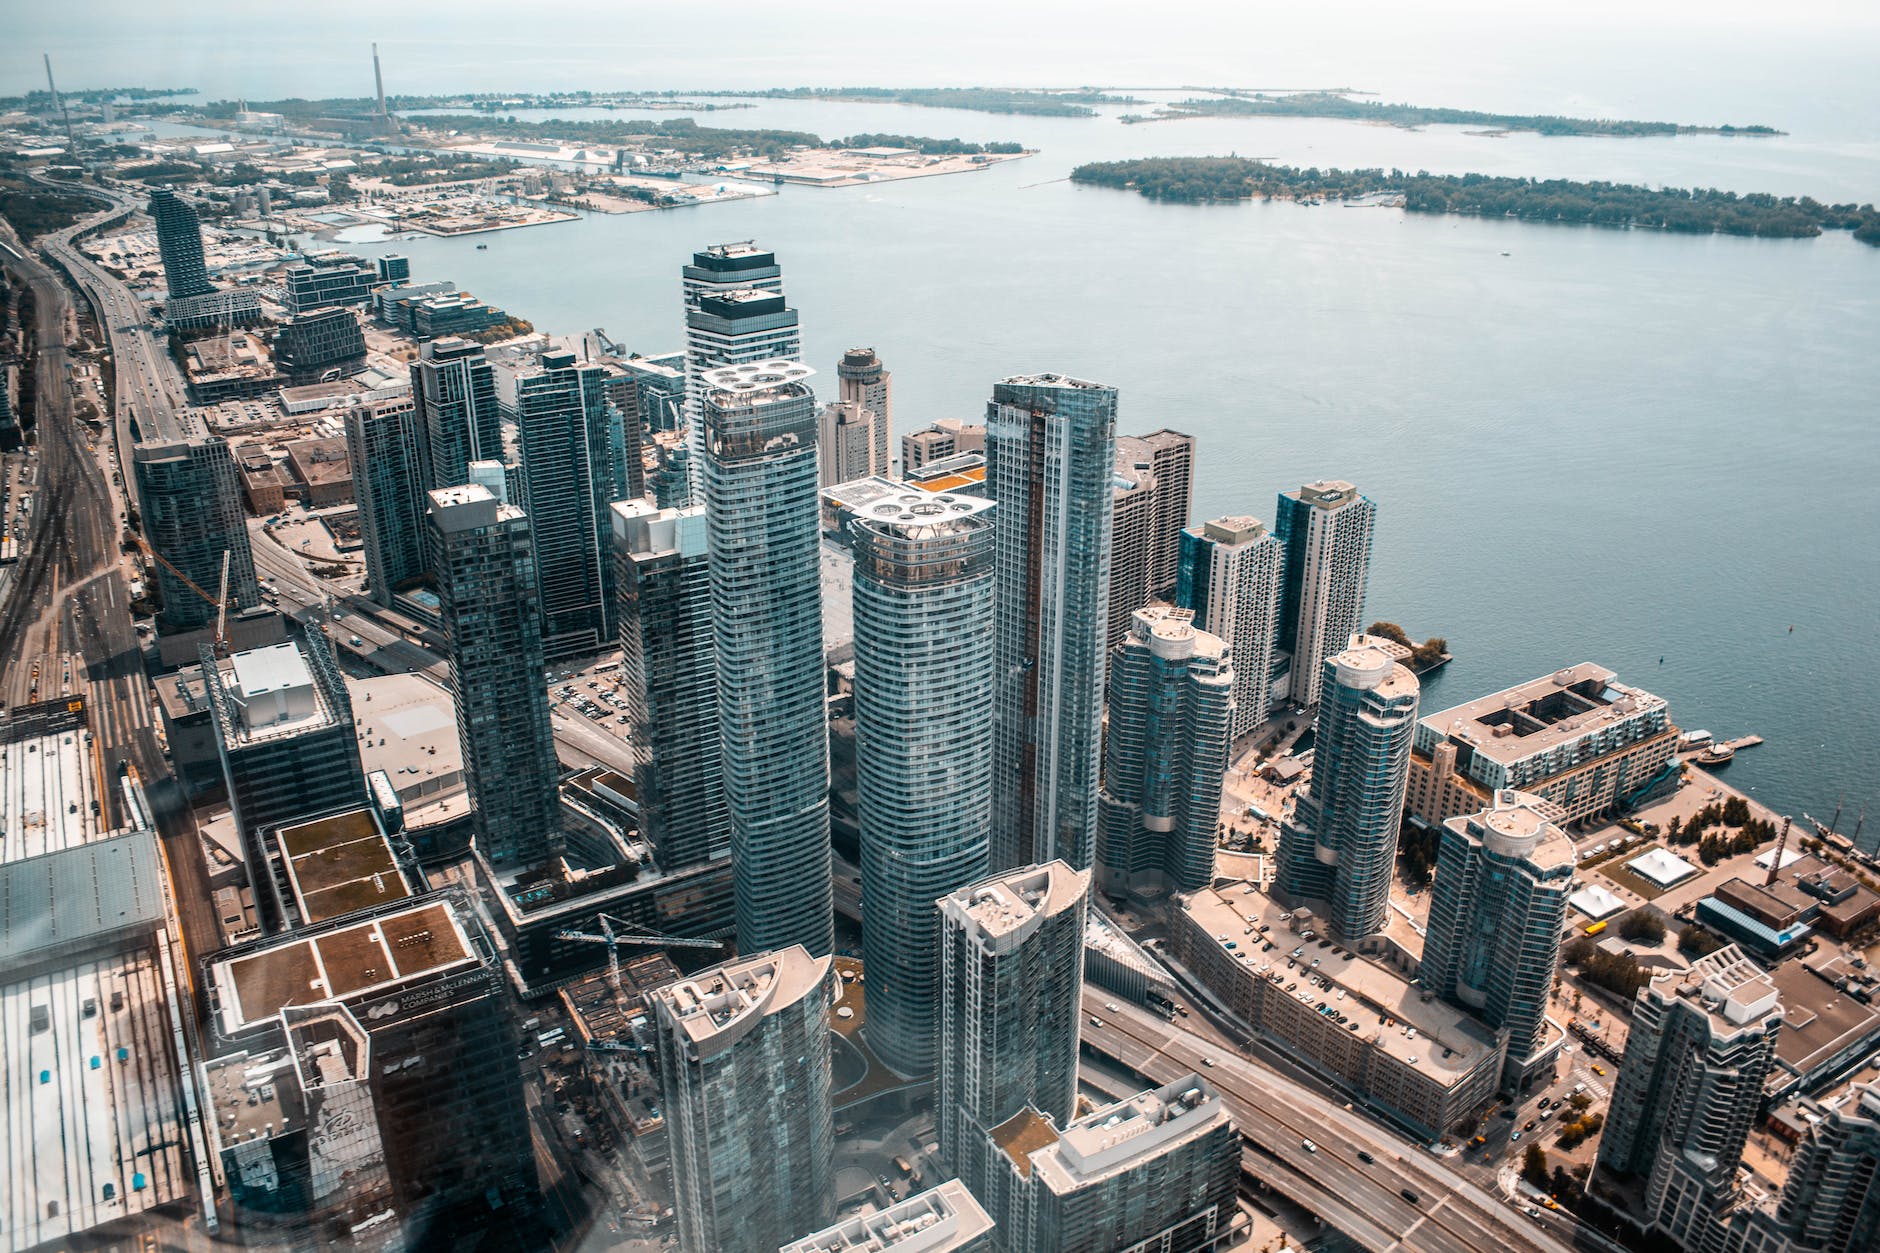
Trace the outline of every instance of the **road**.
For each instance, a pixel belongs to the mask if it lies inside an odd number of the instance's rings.
[[[1458,1175],[1419,1146],[1181,1026],[1114,1000],[1100,989],[1085,990],[1083,1046],[1154,1082],[1169,1082],[1191,1072],[1201,1074],[1218,1089],[1248,1144],[1242,1166],[1250,1175],[1318,1215],[1374,1253],[1474,1253],[1489,1249],[1520,1253],[1556,1253],[1568,1246],[1518,1209]]]

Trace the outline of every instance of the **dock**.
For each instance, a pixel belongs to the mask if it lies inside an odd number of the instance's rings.
[[[1733,751],[1762,745],[1765,741],[1761,735],[1750,735],[1723,742],[1716,747],[1727,748]]]

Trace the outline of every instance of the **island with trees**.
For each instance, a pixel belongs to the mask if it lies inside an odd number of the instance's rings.
[[[1190,98],[1164,106],[1153,114],[1124,116],[1124,122],[1143,122],[1198,117],[1298,117],[1343,119],[1410,128],[1432,125],[1474,125],[1500,132],[1524,131],[1549,136],[1637,137],[1702,134],[1733,136],[1772,136],[1784,133],[1765,125],[1732,125],[1702,126],[1664,122],[1546,115],[1523,115],[1352,99],[1352,93],[1325,91],[1274,94],[1223,89],[1220,95]]]
[[[1156,158],[1084,164],[1070,174],[1073,183],[1135,191],[1150,199],[1181,203],[1229,202],[1259,198],[1317,202],[1370,200],[1400,205],[1406,212],[1515,218],[1530,221],[1774,238],[1812,238],[1830,230],[1848,230],[1862,243],[1880,247],[1880,212],[1871,204],[1823,204],[1811,198],[1703,189],[1651,188],[1619,183],[1504,177],[1479,174],[1447,175],[1377,169],[1346,170],[1291,167],[1237,156]]]
[[[1055,117],[1095,117],[1094,104],[1141,104],[1136,98],[1088,88],[1058,90],[967,87],[917,88],[853,87],[826,88],[800,87],[739,91],[710,92],[701,94],[738,98],[797,99],[859,103],[891,103],[992,113]]]

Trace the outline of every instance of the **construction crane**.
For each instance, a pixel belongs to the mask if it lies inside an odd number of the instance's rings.
[[[556,939],[607,945],[609,955],[609,981],[616,994],[620,994],[619,948],[624,945],[665,946],[716,950],[724,947],[720,941],[672,936],[654,932],[638,925],[600,912],[596,917],[601,934],[569,929],[557,930]]]
[[[212,595],[155,550],[141,534],[127,530],[125,534],[129,542],[142,554],[160,565],[185,585],[188,589],[217,610],[216,648],[220,652],[226,645],[226,605],[231,552],[226,549],[223,554],[220,596]]]

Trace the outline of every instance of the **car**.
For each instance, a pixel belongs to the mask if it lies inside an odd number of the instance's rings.
[[[1211,1068],[1215,1067],[1216,1063],[1215,1059],[1211,1057],[1205,1057],[1202,1064],[1206,1067]]]
[[[1089,1018],[1089,1023],[1092,1027],[1099,1028],[1103,1026],[1102,1020],[1097,1017],[1093,1016]]]
[[[1360,1161],[1369,1164],[1374,1164],[1375,1160],[1374,1156],[1366,1150],[1359,1150],[1357,1156]]]
[[[1530,1119],[1523,1125],[1523,1130],[1531,1132],[1536,1128],[1538,1122],[1534,1119]]]
[[[1521,1139],[1522,1133],[1518,1128],[1517,1130],[1513,1131],[1510,1137],[1510,1143],[1517,1142]]]
[[[1301,1144],[1301,1148],[1306,1151],[1312,1153],[1317,1153],[1318,1149],[1315,1143],[1309,1139],[1302,1139]]]
[[[1120,1012],[1120,1006],[1116,1003],[1110,1002],[1105,1005],[1106,1009],[1111,1012]]]
[[[1583,1094],[1587,1085],[1583,1082],[1575,1084],[1572,1090],[1574,1094]]]
[[[1603,1076],[1607,1073],[1602,1066],[1594,1065],[1590,1068],[1596,1076]]]
[[[1401,1188],[1400,1195],[1408,1202],[1415,1203],[1420,1199],[1417,1193],[1408,1188]]]

